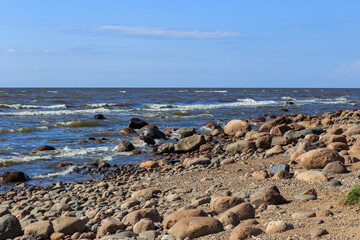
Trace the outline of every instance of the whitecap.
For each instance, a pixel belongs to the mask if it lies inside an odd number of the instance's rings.
[[[59,172],[55,172],[43,174],[37,175],[30,178],[32,179],[36,179],[49,178],[63,176],[67,175],[73,172],[77,167],[77,166],[73,165],[75,166],[71,166],[64,170]]]

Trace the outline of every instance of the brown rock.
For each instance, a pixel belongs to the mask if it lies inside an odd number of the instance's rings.
[[[261,122],[265,122],[267,120],[263,117],[255,117],[257,118],[253,118],[249,121],[252,122],[257,122],[257,123]]]
[[[122,135],[129,135],[136,134],[136,131],[130,128],[125,128],[121,129],[119,133]]]
[[[278,171],[273,177],[273,179],[279,180],[284,179],[289,179],[293,177],[293,174],[286,171]]]
[[[241,140],[234,143],[230,144],[226,147],[226,153],[229,154],[233,154],[246,152],[251,149],[255,149],[256,147],[254,142],[245,140]]]
[[[237,226],[239,224],[240,220],[238,215],[232,212],[227,212],[225,213],[220,215],[216,217],[222,224],[224,226],[226,226],[230,224],[234,226]]]
[[[138,136],[134,137],[131,141],[131,143],[136,144],[147,143],[145,144],[154,145],[155,143],[155,142],[153,138],[149,136]]]
[[[52,234],[51,233],[50,239],[53,240],[61,240],[65,239],[65,235],[64,233],[56,232]]]
[[[256,209],[261,205],[263,204],[267,206],[268,205],[274,205],[281,204],[286,202],[285,198],[281,195],[279,189],[275,186],[271,186],[273,187],[263,187],[258,190],[250,196],[250,202],[255,208]]]
[[[201,135],[196,135],[196,134],[189,137],[186,137],[182,139],[176,144],[175,149],[176,152],[187,152],[197,150],[200,146],[201,145],[205,143],[205,140],[203,136]]]
[[[131,151],[135,149],[134,145],[131,143],[125,140],[122,140],[118,145],[116,150],[120,152]]]
[[[273,222],[269,222],[266,228],[266,233],[270,234],[275,233],[279,233],[284,232],[290,229],[293,229],[293,227],[289,224],[282,221],[271,221]]]
[[[42,145],[44,146],[41,146],[32,150],[31,153],[35,153],[40,151],[44,151],[55,150],[55,148],[51,146],[46,145]]]
[[[230,236],[230,240],[238,240],[249,239],[255,236],[257,236],[263,233],[263,232],[261,229],[249,224],[238,224],[233,230]]]
[[[349,153],[350,154],[359,154],[360,152],[360,146],[358,145],[354,145],[350,148]]]
[[[159,166],[158,161],[152,160],[147,160],[142,162],[141,162],[139,166],[140,168],[144,168],[148,169],[151,168],[155,168]]]
[[[340,142],[347,143],[346,137],[343,135],[326,134],[319,137],[321,138],[319,140],[327,144],[327,145],[334,142]]]
[[[296,212],[291,215],[293,219],[304,219],[309,218],[316,217],[316,213],[312,212],[308,212],[298,211],[300,212]]]
[[[270,133],[271,135],[278,136],[283,136],[285,132],[290,131],[288,130],[292,130],[293,129],[285,124],[280,124],[282,125],[278,125],[271,128]]]
[[[186,165],[186,167],[190,167],[196,165],[206,165],[211,163],[210,159],[205,157],[201,158],[197,158],[189,159],[183,162],[184,165]]]
[[[24,182],[30,179],[29,178],[24,172],[4,172],[0,177],[0,182]]]
[[[357,135],[360,134],[360,125],[355,125],[347,129],[344,133],[344,135],[349,136]]]
[[[327,177],[322,172],[313,170],[309,170],[309,171],[302,172],[296,175],[295,175],[297,179],[304,181],[313,182],[324,182],[328,181]]]
[[[265,156],[268,157],[269,157],[280,154],[285,152],[285,150],[279,145],[277,145],[268,150],[266,150]]]
[[[156,153],[160,154],[167,153],[171,153],[175,151],[174,143],[165,143],[161,145],[156,149]]]
[[[102,221],[100,227],[98,230],[97,235],[99,237],[105,236],[108,233],[116,233],[116,231],[125,229],[125,227],[123,223],[117,220],[111,218],[107,218],[103,220]]]
[[[260,137],[255,140],[255,144],[257,148],[268,149],[271,147],[272,137],[269,135],[264,136]]]
[[[284,123],[290,123],[290,121],[287,117],[283,116],[276,118],[270,121],[265,123],[259,128],[259,132],[270,132],[270,131],[274,126]]]
[[[325,148],[321,148],[319,149],[315,149],[305,153],[300,156],[297,160],[299,162],[307,169],[313,169],[324,168],[328,163],[336,161],[344,162],[344,158],[339,155],[336,151],[329,149]]]
[[[78,232],[82,233],[85,229],[85,223],[80,219],[73,217],[60,217],[51,222],[53,226],[55,232],[60,232],[65,234],[66,235],[70,235],[76,232]]]
[[[319,141],[319,136],[316,134],[309,134],[305,136],[305,139],[312,143],[314,143],[318,141]]]
[[[216,196],[211,198],[210,207],[211,210],[217,212],[218,214],[222,213],[231,208],[235,206],[240,204],[240,203],[244,202],[242,198],[234,196]]]
[[[134,225],[139,221],[144,218],[148,218],[152,220],[154,222],[159,222],[161,221],[161,217],[156,209],[150,208],[147,208],[143,209],[137,210],[128,214],[122,219],[122,223],[126,225]]]
[[[227,210],[218,217],[220,218],[225,215],[225,216],[229,214],[229,212],[231,212],[235,213],[238,217],[240,221],[242,220],[251,219],[255,217],[255,210],[253,206],[250,203],[244,202]]]
[[[271,146],[278,146],[276,145],[284,146],[288,145],[290,143],[289,140],[281,136],[274,136],[273,138],[272,136]]]
[[[186,218],[193,217],[201,217],[201,216],[205,217],[208,215],[203,210],[197,209],[189,209],[185,210],[179,210],[169,215],[164,219],[162,223],[164,228],[167,229],[171,228],[174,225],[179,221]]]
[[[262,180],[272,177],[274,174],[271,172],[269,172],[265,170],[259,170],[261,171],[257,171],[252,174],[252,176],[253,178],[258,180]]]
[[[326,175],[330,174],[334,174],[347,173],[348,172],[345,166],[341,162],[337,161],[336,162],[332,162],[326,165],[325,168],[321,171]]]
[[[227,158],[225,159],[220,162],[220,165],[226,165],[230,164],[235,163],[235,160],[232,158]]]
[[[181,239],[186,238],[190,238],[190,239],[210,234],[217,233],[223,230],[223,226],[220,221],[214,218],[208,217],[191,217],[189,218],[183,219],[176,223],[169,231],[170,234],[175,237]]]
[[[133,232],[137,234],[139,234],[146,231],[151,230],[155,230],[155,226],[153,221],[150,219],[145,218],[143,219],[142,219],[134,225]]]
[[[327,146],[327,148],[338,151],[339,149],[342,150],[349,150],[349,148],[347,144],[342,142],[331,142],[333,143],[329,143]]]
[[[231,120],[225,125],[224,130],[225,134],[230,135],[228,136],[233,136],[239,131],[241,131],[245,133],[251,131],[251,127],[249,123],[247,121],[239,120]]]

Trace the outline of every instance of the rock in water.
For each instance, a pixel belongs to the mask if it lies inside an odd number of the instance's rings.
[[[30,179],[29,178],[24,172],[6,172],[0,176],[0,182],[24,182]]]
[[[32,150],[31,153],[35,153],[39,151],[44,151],[55,150],[55,147],[50,146],[46,145],[42,145],[44,146],[41,146]]]
[[[106,119],[104,115],[102,114],[96,114],[95,116],[94,114],[94,119],[98,119],[101,120]]]
[[[148,123],[138,118],[133,118],[130,120],[129,127],[130,128],[135,129],[139,129],[147,125],[148,125]]]
[[[129,151],[131,151],[135,149],[134,145],[131,143],[125,140],[122,140],[118,145],[116,150],[120,152]]]
[[[22,235],[22,232],[20,223],[18,219],[14,216],[10,214],[7,214],[0,218],[0,239],[12,239],[21,235]]]
[[[203,136],[201,135],[193,135],[189,137],[187,137],[182,139],[176,144],[175,149],[176,152],[187,152],[197,150],[200,146],[200,145],[205,143],[205,140]]]

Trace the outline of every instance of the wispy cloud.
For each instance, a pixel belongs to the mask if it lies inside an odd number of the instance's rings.
[[[17,51],[15,49],[9,48],[10,49],[5,49],[4,52],[7,53],[14,53]]]
[[[285,27],[285,28],[289,28],[298,29],[304,28],[308,26],[308,24],[290,24],[286,26]]]
[[[186,30],[174,29],[170,29],[158,27],[135,26],[115,25],[103,25],[101,26],[57,26],[59,27],[72,30],[76,29],[89,32],[96,33],[108,33],[120,35],[140,36],[151,37],[173,38],[196,39],[208,39],[231,38],[243,38],[247,36],[247,35],[240,32],[218,31],[220,30],[211,31],[209,30],[202,30],[192,29]]]
[[[350,64],[344,64],[340,67],[335,70],[333,74],[333,76],[338,78],[341,77],[348,77],[352,78],[353,77],[360,77],[360,60],[358,60]]]

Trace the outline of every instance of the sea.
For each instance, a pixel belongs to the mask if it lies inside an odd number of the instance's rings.
[[[249,120],[255,117],[271,115],[279,116],[285,114],[302,113],[314,115],[340,110],[359,108],[360,102],[360,89],[289,89],[233,88],[229,89],[209,88],[79,88],[1,88],[0,93],[0,174],[10,171],[24,171],[30,178],[27,185],[49,185],[58,181],[67,182],[74,182],[81,181],[90,177],[82,172],[82,166],[105,161],[116,165],[135,164],[152,157],[151,153],[136,155],[118,152],[114,150],[121,139],[131,140],[132,136],[119,135],[119,131],[128,126],[130,118],[140,118],[164,131],[168,128],[195,127],[198,132],[211,132],[204,126],[208,123],[214,123],[223,126],[231,119],[238,119]],[[28,152],[42,145],[52,145],[57,150],[32,153]],[[93,141],[78,145],[79,140],[98,139],[108,139],[99,144]],[[135,145],[137,149],[148,152],[153,148],[144,144]],[[158,144],[168,141],[176,141],[177,135],[165,140],[156,140]],[[61,168],[57,166],[62,162],[68,162],[74,165]],[[103,114],[106,119],[100,120],[93,118],[97,114]],[[252,123],[254,129],[259,127],[257,123]],[[0,188],[8,186],[0,183]]]

